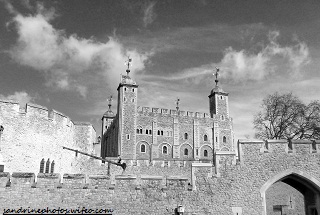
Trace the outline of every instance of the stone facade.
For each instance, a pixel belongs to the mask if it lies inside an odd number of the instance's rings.
[[[49,111],[46,107],[33,104],[27,104],[26,107],[20,107],[19,103],[14,101],[1,101],[0,102],[0,124],[4,129],[0,137],[0,145],[1,153],[5,167],[4,171],[12,172],[17,171],[30,172],[39,173],[42,159],[44,163],[44,171],[52,171],[61,173],[68,172],[79,172],[82,167],[82,163],[89,159],[83,156],[73,156],[74,152],[63,150],[63,146],[76,149],[87,152],[93,153],[93,143],[95,143],[96,132],[91,124],[85,123],[73,122],[65,115],[54,110]]]
[[[238,142],[239,150],[238,159],[233,153],[221,152],[215,154],[216,165],[191,161],[168,161],[170,166],[156,166],[164,161],[155,161],[151,163],[140,160],[135,163],[127,160],[128,168],[124,174],[118,175],[120,167],[110,166],[110,175],[104,174],[95,175],[73,174],[38,174],[36,178],[34,173],[0,173],[0,209],[26,209],[30,208],[51,209],[83,209],[111,209],[113,215],[136,214],[174,214],[174,210],[180,205],[184,208],[184,215],[209,215],[220,214],[224,215],[289,214],[299,214],[314,215],[316,210],[320,210],[320,175],[318,165],[320,161],[320,142],[294,141],[292,148],[288,148],[288,141],[271,141],[243,140]],[[187,165],[178,167],[183,163]]]
[[[224,92],[218,85],[211,92],[209,96],[209,107],[210,113],[203,113],[178,110],[170,110],[162,108],[157,108],[141,107],[137,106],[138,94],[138,85],[128,76],[123,76],[118,88],[118,96],[117,113],[113,115],[109,114],[102,117],[102,126],[101,157],[115,157],[120,155],[122,159],[163,160],[201,160],[211,162],[214,160],[213,155],[215,151],[224,151],[235,152],[233,133],[233,125],[232,120],[229,115],[228,98],[228,93]]]

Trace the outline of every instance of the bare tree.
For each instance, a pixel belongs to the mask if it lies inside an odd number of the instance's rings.
[[[285,94],[280,94],[276,93],[272,95],[268,95],[263,101],[261,106],[262,110],[254,118],[254,127],[256,130],[256,137],[263,139],[315,139],[320,137],[320,131],[319,127],[320,123],[320,103],[317,101],[312,102],[308,105],[303,104],[303,103],[299,98],[295,96],[291,93]]]

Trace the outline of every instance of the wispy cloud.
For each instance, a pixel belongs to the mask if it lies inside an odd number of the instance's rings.
[[[77,91],[81,95],[85,97],[87,93],[90,82],[94,77],[105,78],[107,85],[109,84],[114,88],[114,82],[119,74],[124,68],[124,63],[128,55],[134,59],[134,63],[133,70],[143,70],[146,61],[150,53],[148,54],[139,53],[135,50],[126,50],[120,42],[114,37],[109,37],[108,41],[104,43],[99,42],[93,39],[82,38],[74,34],[69,36],[62,30],[57,30],[50,22],[55,16],[54,10],[47,10],[40,4],[35,15],[25,16],[15,11],[13,21],[18,34],[18,38],[16,43],[10,51],[11,56],[17,63],[28,66],[45,74],[48,80],[46,85],[55,87],[56,89]],[[6,6],[12,8],[12,6]]]
[[[261,80],[270,74],[283,69],[287,67],[286,72],[296,73],[295,74],[299,73],[302,67],[310,62],[309,49],[306,43],[296,40],[294,45],[288,46],[281,46],[276,39],[280,36],[278,31],[274,31],[269,33],[269,42],[267,46],[263,47],[261,51],[257,53],[252,53],[246,50],[237,51],[232,48],[231,47],[225,50],[225,53],[223,58],[219,64],[224,71],[223,76],[234,79],[239,81],[248,80]]]
[[[154,11],[154,6],[155,8],[156,3],[157,2],[153,1],[151,2],[145,7],[144,12],[143,21],[144,27],[146,27],[151,24],[153,23],[156,18],[157,15],[156,14]]]

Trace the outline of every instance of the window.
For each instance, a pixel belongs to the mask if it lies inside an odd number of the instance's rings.
[[[124,90],[126,91],[127,89],[125,86]]]
[[[132,92],[134,92],[135,91],[133,87]]]
[[[204,135],[204,141],[207,141],[208,139],[207,135]]]
[[[184,135],[184,139],[188,139],[188,134],[186,132]]]
[[[204,157],[208,157],[208,151],[206,150],[204,150]]]
[[[184,150],[184,155],[188,156],[188,149],[186,147]]]
[[[147,152],[146,151],[146,147],[143,143],[140,148],[140,152],[143,153]]]
[[[56,162],[52,161],[51,166],[51,171],[49,172],[54,173],[54,169],[55,163]]]
[[[139,129],[136,129],[136,133],[139,134]]]
[[[130,140],[130,134],[127,134],[126,136],[127,140]]]
[[[158,130],[158,135],[160,135],[160,130]]]
[[[218,137],[216,137],[216,142],[218,142]]]
[[[132,99],[132,102],[134,102],[134,99]]]
[[[124,101],[126,101],[126,98],[124,96]]]
[[[146,130],[146,134],[148,134],[148,130]]]
[[[224,116],[222,114],[221,116],[221,120],[224,120]]]
[[[140,134],[142,134],[142,129],[140,129]]]
[[[49,157],[46,163],[45,173],[49,173],[50,162]]]
[[[163,131],[161,131],[161,135],[163,136]]]
[[[196,149],[196,155],[198,155],[198,149]]]
[[[223,143],[226,143],[226,138],[227,137],[223,136]]]
[[[162,152],[163,154],[167,154],[167,146],[163,146]]]
[[[149,130],[149,134],[151,135],[152,134],[152,130]]]
[[[43,158],[40,163],[40,173],[44,173],[44,166],[45,162],[44,158]]]

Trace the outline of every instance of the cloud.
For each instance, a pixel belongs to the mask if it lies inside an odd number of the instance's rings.
[[[143,22],[144,26],[145,27],[146,27],[151,24],[155,20],[157,15],[156,14],[154,11],[154,7],[156,4],[156,2],[154,1],[152,2],[150,2],[144,10]]]
[[[32,102],[38,97],[36,96],[31,96],[27,93],[24,91],[20,91],[22,92],[15,92],[14,94],[5,96],[0,94],[0,99],[10,100],[19,101],[19,103],[21,107],[26,105],[26,103]]]
[[[69,36],[62,30],[58,30],[49,22],[55,18],[54,9],[46,10],[42,5],[38,5],[37,10],[37,14],[25,16],[16,12],[12,21],[16,28],[18,35],[17,41],[10,51],[11,56],[17,63],[27,66],[44,73],[47,78],[47,86],[51,86],[61,90],[71,90],[77,92],[84,97],[87,95],[90,85],[94,85],[96,80],[100,81],[104,79],[106,84],[114,87],[114,80],[117,80],[120,71],[125,71],[124,63],[128,55],[135,61],[132,70],[143,70],[145,62],[147,61],[149,54],[138,53],[136,50],[126,50],[123,46],[115,37],[109,37],[108,41],[104,43],[99,42],[93,39],[81,38],[74,34]]]
[[[293,73],[295,74],[299,73],[302,67],[310,62],[309,49],[307,45],[303,42],[297,40],[295,45],[289,46],[282,46],[276,41],[279,36],[279,32],[274,31],[269,33],[268,37],[269,39],[269,43],[267,46],[263,47],[261,51],[255,54],[245,50],[237,51],[232,48],[231,47],[225,50],[224,56],[219,65],[224,73],[221,74],[226,77],[241,81],[245,80],[261,80],[270,74],[271,74],[282,69],[287,68],[287,72]]]

